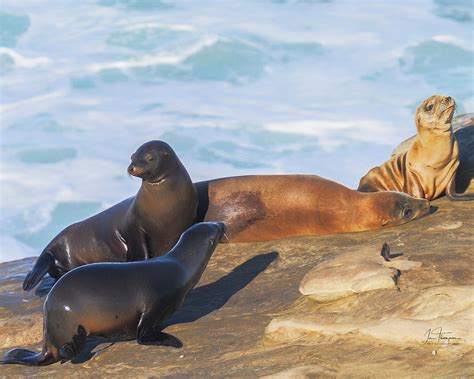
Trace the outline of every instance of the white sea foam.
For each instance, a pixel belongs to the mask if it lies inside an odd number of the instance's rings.
[[[35,96],[19,101],[0,104],[0,111],[4,116],[8,116],[12,114],[17,117],[24,112],[29,112],[33,111],[37,112],[43,109],[47,109],[53,102],[61,98],[65,95],[65,91],[61,90],[57,90],[52,92],[41,95]]]
[[[9,56],[10,58],[14,60],[16,66],[22,68],[35,68],[39,66],[43,66],[48,65],[54,62],[49,58],[44,56],[36,57],[27,57],[21,54],[10,48],[0,47],[0,54],[4,54]]]
[[[473,41],[468,41],[464,39],[451,35],[436,35],[431,39],[434,41],[445,43],[453,44],[454,45],[462,48],[466,50],[473,50]]]
[[[126,69],[151,66],[156,65],[172,65],[180,63],[189,57],[195,54],[205,47],[211,46],[216,43],[220,38],[211,35],[204,38],[193,45],[181,51],[174,54],[166,53],[162,53],[146,55],[128,60],[103,63],[90,65],[89,70],[96,72],[105,69]]]
[[[349,140],[356,142],[375,144],[383,144],[397,136],[396,129],[392,123],[372,120],[351,120],[345,121],[323,120],[299,120],[280,123],[270,123],[265,125],[265,128],[272,131],[300,134],[315,137],[319,140],[321,148],[327,151],[330,151],[345,144]]]
[[[169,24],[163,23],[147,22],[145,23],[138,23],[130,25],[125,24],[123,28],[125,30],[131,31],[131,30],[154,29],[164,29],[174,31],[184,31],[186,32],[193,31],[196,29],[193,25],[183,24]]]

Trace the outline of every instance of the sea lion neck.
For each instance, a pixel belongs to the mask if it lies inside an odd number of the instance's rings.
[[[155,189],[164,184],[167,180],[168,176],[164,176],[166,177],[161,177],[159,178],[155,181],[151,182],[144,179],[142,179],[142,186],[149,187],[151,188],[149,189]]]
[[[176,160],[172,161],[168,161],[166,165],[166,169],[158,174],[157,176],[153,176],[146,180],[142,178],[142,185],[148,188],[153,189],[158,189],[158,188],[176,181],[176,179],[181,178],[183,172],[187,173],[184,167],[181,163],[176,156]]]

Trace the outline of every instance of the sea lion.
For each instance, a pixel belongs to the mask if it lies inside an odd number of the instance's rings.
[[[164,254],[175,244],[181,233],[195,221],[198,202],[197,193],[190,177],[182,163],[169,145],[161,141],[151,141],[141,145],[131,158],[132,162],[128,168],[128,173],[142,179],[142,184],[136,196],[127,199],[102,212],[87,219],[71,225],[59,233],[45,248],[39,257],[30,273],[26,277],[22,287],[27,291],[36,286],[43,276],[48,272],[54,278],[58,278],[66,272],[74,268],[88,263],[105,262],[122,262],[146,259]]]
[[[35,352],[24,349],[14,349],[7,352],[1,364],[12,363],[37,366],[46,365],[59,361],[66,361],[79,354],[84,347],[87,335],[100,336],[119,339],[136,338],[139,344],[169,345],[180,347],[180,343],[173,337],[161,331],[160,325],[180,307],[186,295],[197,283],[201,277],[213,252],[224,233],[224,223],[199,223],[186,230],[172,250],[163,256],[144,261],[121,263],[98,263],[81,266],[70,271],[58,280],[47,297],[44,306],[43,346],[41,352]]]
[[[292,236],[311,235],[321,235],[370,230],[402,224],[429,213],[430,207],[428,200],[414,198],[402,193],[392,192],[363,193],[350,189],[332,181],[317,176],[305,175],[252,176],[231,177],[195,183],[199,196],[198,221],[224,221],[229,242],[250,242],[274,240]]]
[[[358,190],[364,192],[372,192],[384,190],[400,191],[415,197],[433,200],[439,197],[451,188],[459,163],[459,148],[458,143],[454,137],[451,123],[456,105],[455,100],[448,96],[434,95],[423,101],[416,110],[416,125],[418,134],[406,152],[394,156],[382,165],[371,169],[360,181]]]
[[[455,116],[452,121],[452,129],[459,148],[459,159],[460,163],[456,171],[455,181],[451,181],[451,183],[446,190],[446,196],[451,200],[474,200],[474,190],[474,112]],[[407,152],[411,145],[418,136],[414,136],[403,141],[396,147],[392,153],[392,157]]]

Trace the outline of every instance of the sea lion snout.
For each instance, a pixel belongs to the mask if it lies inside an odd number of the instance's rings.
[[[456,109],[456,104],[455,100],[451,97],[450,96],[446,96],[442,103],[442,113],[444,113],[446,123],[451,123],[454,113]]]
[[[421,204],[419,207],[418,212],[415,212],[414,217],[418,218],[419,217],[425,216],[431,213],[431,205],[428,199],[419,199]]]
[[[138,177],[143,171],[143,168],[136,167],[132,162],[128,167],[127,171],[130,175]]]

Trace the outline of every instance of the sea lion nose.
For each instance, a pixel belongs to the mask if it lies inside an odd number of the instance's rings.
[[[130,175],[134,175],[136,170],[135,166],[132,164],[130,164],[127,170]]]

